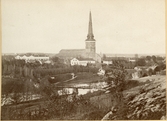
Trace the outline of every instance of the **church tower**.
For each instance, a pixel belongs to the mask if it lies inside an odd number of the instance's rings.
[[[94,38],[92,24],[92,18],[91,13],[90,11],[89,18],[88,32],[87,39],[85,41],[86,48],[85,46],[87,56],[90,57],[95,57],[96,51],[96,40]]]

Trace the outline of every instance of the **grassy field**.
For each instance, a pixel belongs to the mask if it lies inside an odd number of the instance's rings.
[[[87,72],[83,72],[81,73],[77,73],[76,75],[77,77],[73,80],[71,80],[67,82],[61,82],[65,85],[68,86],[68,85],[79,84],[90,84],[90,83],[99,81],[101,78],[102,77],[100,77],[96,74],[94,74],[90,72],[91,73]],[[62,84],[57,84],[60,85]]]
[[[55,78],[53,79],[48,78],[48,79],[50,83],[63,82],[72,78],[72,77],[71,73],[66,73],[68,74],[62,74],[54,75],[50,76]]]

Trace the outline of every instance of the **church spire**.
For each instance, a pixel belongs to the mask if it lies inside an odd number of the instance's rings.
[[[88,32],[87,39],[85,41],[85,50],[88,58],[94,58],[95,57],[96,49],[96,40],[94,38],[93,32],[92,21],[91,10],[89,14],[89,19]]]
[[[89,21],[88,32],[87,39],[94,39],[93,30],[92,25],[92,21],[91,10],[89,16]]]

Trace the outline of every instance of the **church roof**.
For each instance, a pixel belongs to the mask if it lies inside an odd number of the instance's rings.
[[[61,51],[60,49],[58,56],[67,57],[75,57],[83,55],[85,53],[85,49],[62,49]]]
[[[84,52],[86,50],[84,49],[62,49],[62,51],[61,49],[59,53],[72,53],[70,52],[75,53]]]
[[[105,57],[107,58],[103,58],[103,61],[112,61],[114,59],[110,57]]]

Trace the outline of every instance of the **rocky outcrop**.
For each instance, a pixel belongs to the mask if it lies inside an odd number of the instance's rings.
[[[103,117],[101,121],[114,119],[116,115],[115,113],[117,112],[118,108],[114,106],[110,109],[112,110],[110,111]]]
[[[135,87],[135,88],[124,91],[124,101],[126,100],[127,109],[126,109],[127,111],[125,115],[126,119],[131,120],[164,120],[166,119],[165,114],[166,116],[166,81],[165,77],[160,77],[159,75],[158,79],[155,75],[155,77],[150,77],[150,81],[149,82],[148,80],[146,84]],[[110,115],[111,116],[108,116],[110,120],[114,118]],[[109,113],[108,113],[108,115],[111,114]],[[120,110],[122,110],[121,108]],[[118,116],[114,116],[116,117]],[[118,118],[115,118],[116,119]]]
[[[161,119],[162,116],[166,114],[164,114],[166,111],[166,94],[165,83],[161,81],[155,80],[154,82],[144,85],[140,90],[138,95],[135,96],[133,100],[131,100],[128,104],[129,111],[127,116],[129,120],[130,119],[134,119],[137,120],[141,119],[145,120],[143,119]]]
[[[138,72],[137,70],[137,72],[132,73],[132,77],[133,79],[137,79],[143,76],[142,75],[139,70]]]

